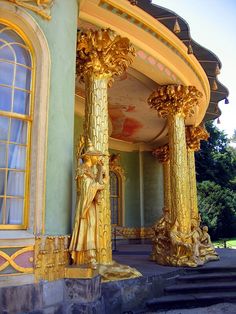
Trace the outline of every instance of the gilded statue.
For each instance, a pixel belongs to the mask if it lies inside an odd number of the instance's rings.
[[[101,201],[101,192],[104,188],[107,180],[101,158],[102,153],[94,149],[92,144],[89,140],[87,150],[83,153],[79,159],[80,162],[76,170],[77,192],[77,203],[73,231],[69,249],[73,264],[88,264],[93,269],[97,269],[97,261],[96,257],[97,243],[96,237],[97,233],[96,229],[97,225],[97,217],[98,207]]]

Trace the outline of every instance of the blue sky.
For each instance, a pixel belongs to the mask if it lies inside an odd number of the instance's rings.
[[[190,27],[191,37],[203,46],[215,53],[222,62],[222,67],[221,72],[218,78],[229,90],[229,104],[225,104],[222,101],[219,106],[222,112],[220,119],[221,123],[216,125],[221,129],[225,131],[230,137],[233,133],[233,130],[236,129],[236,18],[236,0],[153,0],[152,3],[165,7],[175,12],[187,21]]]

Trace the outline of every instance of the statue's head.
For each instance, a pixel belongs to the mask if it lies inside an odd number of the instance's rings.
[[[208,227],[207,226],[203,226],[202,230],[205,232],[208,232]]]
[[[97,164],[100,157],[105,155],[101,152],[95,149],[90,139],[88,139],[87,149],[82,156],[85,162],[86,161],[90,160],[93,165],[95,165]]]

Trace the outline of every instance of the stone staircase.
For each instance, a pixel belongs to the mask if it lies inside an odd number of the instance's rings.
[[[177,276],[174,284],[167,286],[164,290],[164,295],[160,297],[152,299],[146,302],[146,307],[149,312],[157,312],[161,310],[180,309],[209,306],[214,304],[226,302],[232,303],[236,303],[236,266],[234,267],[229,267],[225,268],[221,267],[201,267],[194,269],[186,269],[182,274]]]

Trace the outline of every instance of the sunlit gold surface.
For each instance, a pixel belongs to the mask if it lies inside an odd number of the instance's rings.
[[[78,37],[77,54],[77,73],[80,78],[80,80],[84,81],[86,76],[89,77],[94,76],[98,77],[107,78],[109,83],[113,80],[112,77],[122,74],[127,68],[131,63],[136,50],[132,47],[128,38],[124,38],[118,35],[110,29],[102,29],[95,31],[90,30],[85,33],[80,32]]]
[[[153,249],[151,259],[160,264],[178,266],[187,266],[194,267],[200,265],[209,260],[218,258],[213,249],[206,231],[204,236],[207,239],[203,241],[203,233],[201,229],[197,207],[193,198],[197,196],[192,192],[196,190],[196,178],[193,183],[193,176],[195,179],[195,169],[193,166],[194,159],[189,156],[189,161],[187,158],[187,149],[184,119],[188,116],[193,114],[196,106],[198,105],[198,98],[202,96],[200,92],[193,86],[170,85],[168,86],[161,86],[149,97],[148,102],[151,108],[155,108],[160,116],[168,119],[169,139],[170,177],[171,197],[171,213],[169,208],[164,207],[164,214],[161,220],[154,225]],[[195,136],[189,145],[192,147],[196,147],[196,138],[205,132],[201,129],[196,129]],[[155,152],[163,162],[162,150],[160,149]],[[192,170],[191,179],[188,170]],[[194,204],[195,210],[190,209]],[[204,241],[209,243],[203,246]],[[192,128],[189,133],[193,134]],[[191,140],[187,137],[189,144]]]
[[[126,265],[119,264],[114,261],[109,265],[100,265],[99,269],[99,273],[103,282],[113,281],[117,280],[128,279],[134,278],[142,276],[142,274],[134,268],[131,267]]]
[[[32,11],[36,13],[45,19],[50,20],[51,18],[50,14],[50,10],[54,3],[54,0],[6,0],[13,3],[18,6],[23,7]]]
[[[98,275],[99,273],[99,271],[97,269],[93,269],[89,267],[80,267],[72,266],[68,266],[66,267],[65,268],[65,278],[79,278],[83,279],[88,278],[92,278]]]
[[[67,236],[49,236],[45,237],[43,236],[41,237],[37,237],[35,241],[35,281],[44,280],[52,281],[57,279],[64,278],[65,272],[65,265],[68,265],[69,261],[68,247],[69,237]]]
[[[197,90],[194,86],[172,85],[164,85],[158,87],[157,90],[152,93],[148,99],[148,103],[150,107],[156,109],[160,117],[165,118],[169,116],[175,116],[178,114],[184,117],[188,115],[188,116],[192,116],[194,114],[195,106],[198,106],[198,98],[202,97],[202,93]],[[169,127],[172,123],[168,123]]]

